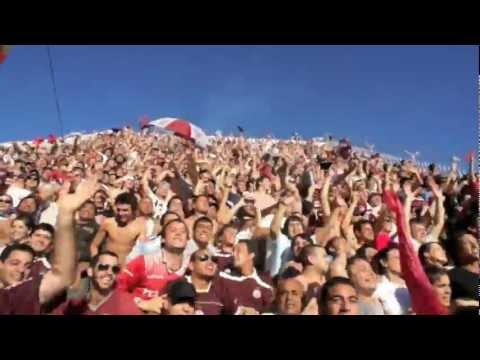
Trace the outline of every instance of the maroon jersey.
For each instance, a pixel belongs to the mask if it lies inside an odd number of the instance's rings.
[[[30,272],[31,276],[42,275],[49,271],[51,269],[51,265],[48,260],[44,257],[39,257],[34,259]]]
[[[226,314],[235,314],[240,306],[251,307],[261,313],[268,312],[273,301],[273,292],[272,281],[269,275],[260,275],[254,270],[253,274],[249,276],[244,276],[236,272],[220,272],[218,280],[218,290],[224,304],[225,308],[224,310]]]
[[[233,265],[233,255],[232,253],[228,253],[218,250],[213,254],[217,257],[218,261],[217,263],[218,271],[223,271]]]
[[[39,296],[39,289],[43,276],[37,276],[32,276],[20,283],[0,290],[0,315],[39,315],[41,312],[41,306]]]
[[[203,291],[196,290],[197,294],[197,298],[195,302],[197,310],[201,311],[205,315],[218,315],[222,314],[224,309],[224,305],[222,302],[222,294],[221,290],[219,286],[218,278],[211,281],[207,290]],[[191,276],[185,276],[186,280],[191,283]]]
[[[65,302],[55,309],[52,314],[57,315],[142,315],[143,313],[134,302],[134,295],[120,290],[113,290],[112,294],[102,303],[94,308],[88,305],[87,299],[73,300],[73,299]]]

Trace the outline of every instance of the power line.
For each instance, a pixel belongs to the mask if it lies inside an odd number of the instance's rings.
[[[57,116],[60,126],[60,130],[62,138],[64,135],[64,130],[63,123],[60,106],[58,97],[57,92],[57,90],[55,78],[54,68],[49,45],[46,45],[46,49],[49,61],[50,72],[52,84],[55,100],[57,112]]]

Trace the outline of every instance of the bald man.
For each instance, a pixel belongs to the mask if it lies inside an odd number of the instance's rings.
[[[298,315],[302,314],[304,297],[305,293],[303,284],[294,278],[288,278],[290,279],[281,280],[278,285],[276,300],[277,312],[278,315]]]

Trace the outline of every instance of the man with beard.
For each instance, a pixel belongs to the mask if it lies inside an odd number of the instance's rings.
[[[127,256],[131,251],[137,240],[145,240],[145,223],[143,218],[136,218],[135,214],[137,206],[137,201],[135,197],[128,193],[122,193],[115,198],[115,205],[116,215],[114,219],[108,218],[103,222],[90,247],[91,255],[94,256],[99,252],[99,247],[107,236],[105,250],[111,251],[118,255],[121,267],[125,265]]]
[[[90,266],[87,270],[91,285],[87,296],[81,299],[70,300],[64,303],[54,310],[53,314],[60,315],[141,315],[142,311],[135,304],[133,295],[116,289],[116,279],[117,275],[120,271],[119,261],[118,257],[114,252],[106,251],[98,254],[92,258]]]

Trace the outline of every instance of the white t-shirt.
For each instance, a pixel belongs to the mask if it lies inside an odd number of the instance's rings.
[[[44,210],[41,212],[39,223],[47,223],[53,226],[54,227],[56,227],[57,218],[58,214],[58,205],[55,203],[50,203],[48,207]]]
[[[31,194],[31,192],[30,191],[25,189],[12,186],[10,186],[6,193],[7,194],[11,196],[13,201],[13,207],[17,207],[20,201],[24,198]]]
[[[382,303],[384,310],[387,315],[403,315],[407,314],[409,309],[411,305],[411,301],[409,293],[407,288],[403,286],[396,284],[392,282],[385,276],[381,276],[380,281],[374,294]]]

